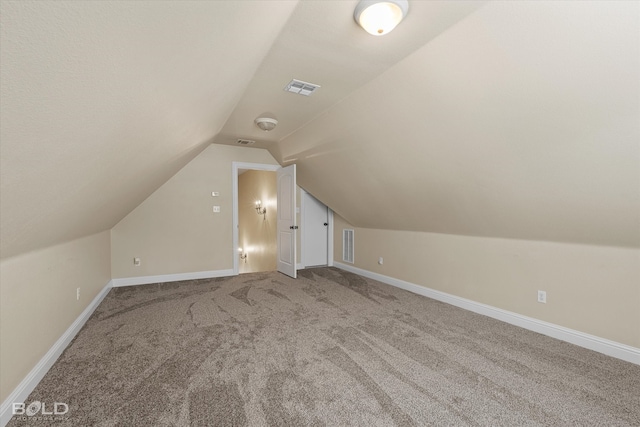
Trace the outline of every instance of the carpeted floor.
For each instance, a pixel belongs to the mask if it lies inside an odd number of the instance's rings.
[[[640,425],[640,367],[333,268],[301,270],[297,281],[277,273],[258,273],[226,278],[114,288],[26,402],[66,402],[70,409],[59,421],[13,420],[9,425],[140,426],[412,426],[505,426],[566,425],[619,426]]]

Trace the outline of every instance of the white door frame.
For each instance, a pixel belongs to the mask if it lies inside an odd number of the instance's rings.
[[[328,209],[328,263],[327,265],[331,267],[333,266],[334,258],[334,212],[329,207]]]
[[[302,269],[306,268],[306,261],[305,257],[304,244],[306,240],[305,224],[305,219],[304,215],[305,209],[305,195],[310,193],[300,187],[301,193],[300,211],[301,233],[301,259],[297,269]],[[334,252],[333,244],[334,240],[333,236],[334,226],[333,228],[334,212],[328,207],[328,214],[327,247],[328,248],[327,259],[327,266],[333,266],[333,256]]]
[[[252,170],[271,171],[275,172],[282,168],[280,165],[237,162],[232,162],[232,208],[233,212],[232,227],[232,243],[233,275],[239,275],[239,265],[238,244],[239,236],[238,201],[238,172],[242,169]]]

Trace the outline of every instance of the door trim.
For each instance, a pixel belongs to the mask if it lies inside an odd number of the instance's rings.
[[[300,224],[302,228],[300,235],[300,259],[296,261],[298,261],[301,270],[302,269],[306,268],[306,258],[304,249],[306,240],[305,221],[304,213],[305,211],[305,196],[307,193],[304,189],[300,187],[300,205],[299,209],[300,217]]]
[[[239,233],[238,226],[239,222],[238,215],[238,171],[241,169],[267,171],[277,172],[281,167],[280,165],[239,162],[232,162],[232,237],[232,245],[233,275],[239,275],[239,259],[237,250],[238,246]]]
[[[328,266],[333,268],[334,264],[334,213],[332,209],[328,208],[328,228],[329,226],[328,233]]]

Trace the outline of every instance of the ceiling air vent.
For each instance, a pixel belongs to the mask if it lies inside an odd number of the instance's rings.
[[[237,144],[244,145],[251,145],[255,143],[256,142],[252,140],[242,139],[238,139],[237,142]]]
[[[316,89],[321,87],[318,85],[294,79],[288,83],[284,90],[294,93],[306,96],[313,94]]]

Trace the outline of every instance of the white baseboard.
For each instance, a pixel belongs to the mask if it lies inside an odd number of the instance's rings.
[[[5,400],[0,407],[0,426],[4,426],[10,421],[13,416],[12,411],[12,403],[17,402],[24,402],[77,334],[104,298],[108,293],[112,287],[112,281],[109,281],[105,286],[72,324],[55,343],[23,380]]]
[[[640,349],[564,327],[477,302],[467,299],[394,278],[338,262],[334,262],[335,267],[397,287],[405,290],[443,302],[480,314],[490,317],[545,335],[626,361],[640,365]]]
[[[432,289],[334,261],[333,265],[338,268],[424,296],[484,315],[536,332],[639,365],[640,365],[640,349],[518,314]],[[5,400],[0,407],[0,426],[5,426],[12,418],[11,406],[13,402],[23,402],[35,388],[99,305],[112,287],[124,286],[218,277],[233,276],[233,270],[223,270],[117,279],[113,279],[108,283],[23,380]]]
[[[300,270],[305,269],[305,265],[301,263],[297,263],[296,266],[296,270]]]
[[[234,272],[232,268],[226,270],[204,271],[198,272],[171,274],[164,275],[146,276],[112,279],[113,287],[117,287],[161,283],[188,280],[203,279],[220,277],[233,276]]]

